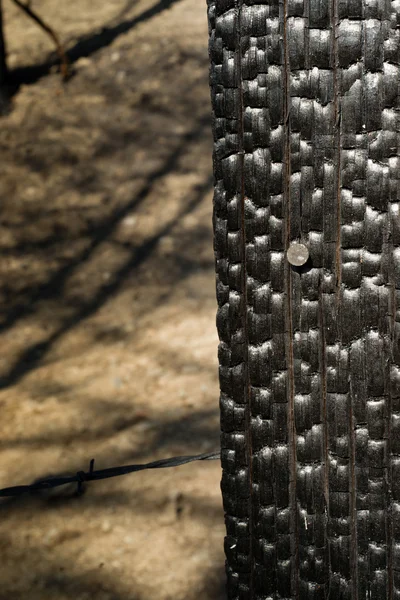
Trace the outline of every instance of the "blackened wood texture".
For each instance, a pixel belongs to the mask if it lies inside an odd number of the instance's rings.
[[[230,600],[391,600],[400,599],[400,275],[399,116],[400,4],[385,0],[208,0],[212,99],[214,115],[214,220],[217,281],[223,476],[222,485],[227,531],[225,546]],[[311,258],[304,268],[291,268],[285,257],[290,242],[299,241],[308,246]]]

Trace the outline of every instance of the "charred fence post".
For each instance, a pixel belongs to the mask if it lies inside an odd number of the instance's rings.
[[[227,532],[225,546],[230,600],[351,600],[392,600],[400,598],[400,359],[399,336],[400,241],[399,152],[400,11],[397,3],[378,0],[208,0],[214,141],[214,222],[217,283],[220,380],[222,487]]]

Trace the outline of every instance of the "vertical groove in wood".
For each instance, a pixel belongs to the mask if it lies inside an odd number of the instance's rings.
[[[336,241],[336,277],[338,294],[337,295],[338,302],[340,305],[341,277],[342,262],[341,259],[341,141],[341,121],[340,108],[339,75],[338,38],[338,0],[332,0],[332,18],[331,22],[332,34],[332,49],[333,55],[332,60],[333,76],[334,118],[334,122],[336,142],[336,207],[337,212],[336,219],[337,224]]]
[[[389,263],[390,302],[389,321],[390,340],[389,385],[389,410],[388,477],[388,505],[389,553],[389,588],[390,600],[400,600],[400,491],[399,482],[400,470],[399,466],[400,446],[400,335],[400,255],[399,251],[400,239],[400,179],[398,172],[400,165],[400,132],[397,128],[396,143],[397,153],[389,159],[389,167],[390,187],[388,196],[389,224],[388,249]],[[387,82],[387,90],[393,85],[392,92],[396,94],[400,99],[400,77],[394,78],[396,70],[391,66],[392,75]],[[400,49],[400,43],[397,18],[396,38],[394,34],[391,39],[397,41],[397,51],[393,58],[399,57]],[[393,29],[394,23],[389,26]]]
[[[393,249],[394,231],[391,199],[389,196],[388,201],[388,210],[389,216],[387,238],[388,272],[389,298],[388,324],[390,339],[390,360],[388,363],[389,379],[388,402],[388,433],[387,456],[387,493],[388,493],[386,513],[386,532],[388,543],[388,600],[393,600],[394,596],[393,583],[394,583],[393,572],[393,544],[394,540],[393,531],[392,490],[392,463],[393,457],[392,442],[393,430],[392,432],[393,404],[391,378],[391,363],[394,361],[393,350],[395,327],[396,305],[393,254]]]
[[[297,444],[295,418],[295,406],[294,356],[293,345],[292,272],[286,260],[284,271],[286,286],[285,303],[288,341],[287,346],[288,408],[288,433],[290,476],[290,487],[291,539],[291,592],[294,597],[298,597],[299,593],[299,538],[297,496],[296,492],[297,480],[297,453],[296,448]],[[284,229],[286,252],[291,244],[291,149],[290,122],[290,66],[288,52],[288,34],[287,30],[288,22],[288,0],[283,0],[282,12],[283,34],[283,61],[284,71],[283,102],[284,124],[284,168],[285,176],[283,193],[285,210]]]
[[[388,578],[388,600],[393,600],[393,547],[392,500],[391,461],[392,463],[392,446],[391,442],[392,432],[392,421],[393,407],[391,387],[389,382],[388,398],[387,435],[387,451],[386,474],[387,495],[386,508],[386,521],[385,525],[387,544]],[[393,297],[394,284],[392,267],[391,244],[392,230],[390,220],[390,204],[389,207],[389,218],[387,244],[388,262],[388,266],[389,272],[388,277],[389,291],[390,295],[389,302],[389,311],[388,318],[389,324],[390,346],[393,345],[393,312],[395,309],[395,303]],[[388,361],[388,379],[390,383],[390,361]],[[392,361],[392,353],[390,347],[390,357]]]
[[[357,533],[356,510],[356,489],[355,466],[356,462],[355,443],[355,425],[352,402],[349,402],[350,412],[349,416],[350,428],[350,437],[349,441],[350,459],[350,515],[351,537],[350,547],[351,577],[351,596],[352,600],[359,600],[357,584],[358,578],[358,566],[357,562],[358,558],[357,551]],[[352,396],[352,391],[350,387],[350,393]]]
[[[321,383],[321,401],[322,405],[321,412],[321,416],[323,428],[323,501],[325,517],[321,522],[323,529],[323,534],[324,547],[326,550],[324,558],[326,564],[327,580],[326,588],[329,589],[330,565],[328,535],[327,529],[329,510],[329,460],[328,437],[328,424],[327,401],[327,383],[326,360],[326,348],[325,325],[323,307],[323,297],[321,292],[322,284],[321,279],[318,284],[319,290],[319,295],[318,299],[319,305],[319,317],[318,321],[320,330],[320,353]]]
[[[244,346],[243,354],[244,358],[245,390],[245,416],[246,459],[249,497],[248,504],[249,568],[249,596],[254,597],[254,534],[253,511],[253,456],[251,410],[251,400],[248,361],[249,340],[247,316],[248,306],[247,281],[247,244],[245,220],[246,216],[246,196],[244,172],[244,118],[243,77],[242,73],[243,65],[241,28],[243,0],[236,0],[237,22],[237,39],[236,43],[237,61],[237,76],[239,111],[239,142],[240,176],[241,234],[241,260],[242,266],[243,312],[244,318],[243,322]]]

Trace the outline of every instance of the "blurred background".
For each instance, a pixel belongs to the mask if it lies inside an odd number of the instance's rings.
[[[3,0],[4,26],[13,92],[11,111],[0,119],[0,330],[2,351],[0,355],[0,487],[27,483],[51,475],[86,470],[92,457],[97,469],[172,456],[212,451],[219,447],[216,310],[212,232],[211,106],[209,100],[206,3],[198,0],[31,0],[30,6],[55,29],[68,54],[73,76],[63,84],[52,40],[10,0]],[[77,497],[73,488],[1,501],[0,507],[0,598],[39,600],[220,600],[224,599],[223,545],[224,527],[220,493],[220,464],[215,461],[141,473],[89,484],[83,496]]]

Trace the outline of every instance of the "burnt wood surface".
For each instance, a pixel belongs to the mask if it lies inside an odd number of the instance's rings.
[[[226,546],[229,599],[400,600],[400,405],[399,298],[400,276],[399,116],[400,0],[208,0],[211,69],[210,74],[214,122],[214,220],[217,281],[223,477],[222,486],[227,531]],[[291,267],[285,253],[293,240],[308,247],[310,258],[304,267]]]

